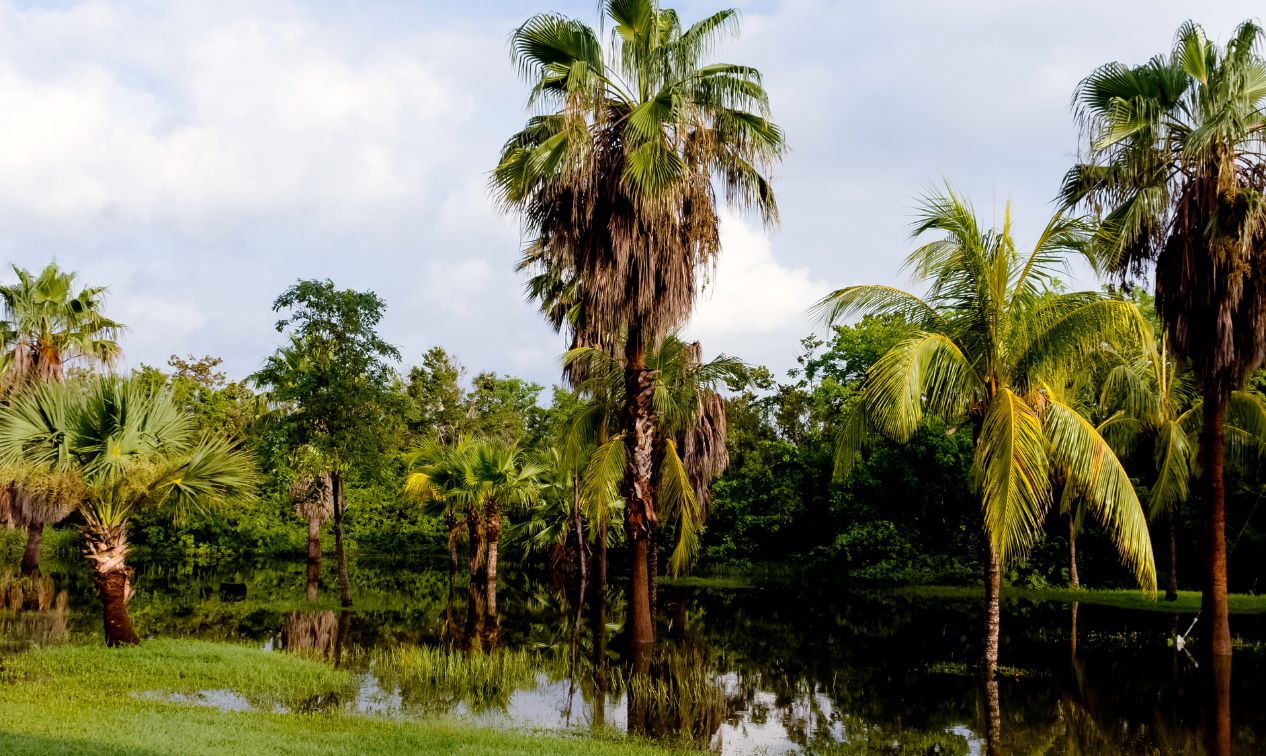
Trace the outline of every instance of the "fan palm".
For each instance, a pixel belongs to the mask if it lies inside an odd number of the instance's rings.
[[[131,517],[145,508],[164,507],[178,517],[193,508],[200,508],[251,495],[257,475],[253,458],[227,440],[200,435],[194,417],[180,410],[169,392],[151,393],[139,383],[106,376],[85,386],[57,383],[33,385],[14,397],[0,416],[0,462],[6,474],[24,488],[58,500],[77,510],[83,518],[84,554],[91,563],[104,614],[105,637],[109,646],[139,643],[126,608],[132,592],[127,532]]]
[[[499,545],[502,527],[502,511],[508,507],[524,507],[534,501],[539,491],[541,468],[528,460],[521,449],[514,445],[488,440],[473,443],[469,455],[469,479],[475,498],[481,506],[486,544],[484,575],[486,582],[486,607],[489,619],[494,623],[497,615],[496,598]]]
[[[633,545],[631,595],[633,640],[639,644],[653,641],[645,558],[656,517],[652,478],[652,381],[645,358],[667,332],[683,323],[693,309],[700,270],[713,263],[720,247],[714,183],[718,182],[732,205],[755,208],[766,222],[774,223],[778,212],[766,171],[784,152],[783,132],[769,120],[768,100],[758,70],[744,65],[704,62],[723,35],[737,31],[737,12],[727,9],[685,28],[674,10],[662,8],[657,0],[606,0],[601,9],[612,25],[610,47],[602,45],[598,32],[581,22],[554,14],[535,15],[511,34],[514,63],[532,86],[530,104],[541,111],[504,145],[492,184],[506,207],[520,212],[545,264],[567,272],[589,334],[599,334],[605,344],[624,334],[625,407],[621,417],[625,454],[626,529]]]
[[[85,287],[76,292],[77,276],[51,263],[37,274],[13,265],[17,283],[0,287],[5,314],[0,330],[0,385],[7,390],[35,381],[62,380],[65,366],[76,361],[109,364],[122,352],[116,340],[123,326],[102,315],[104,287]],[[10,527],[27,529],[27,540],[21,565],[23,575],[38,573],[40,544],[45,526],[62,520],[69,512],[58,500],[32,494],[11,485],[0,498],[0,519],[6,519]]]
[[[909,335],[872,365],[838,439],[837,473],[846,477],[863,442],[872,432],[900,442],[909,439],[929,414],[969,427],[976,438],[972,478],[982,501],[987,550],[985,667],[991,674],[997,668],[1001,567],[1022,557],[1040,535],[1043,518],[1052,502],[1052,477],[1059,474],[1101,520],[1144,589],[1155,589],[1155,570],[1146,519],[1125,470],[1099,432],[1043,381],[1099,347],[1110,333],[1141,338],[1147,327],[1134,304],[1087,293],[1057,293],[1057,271],[1067,255],[1085,251],[1086,227],[1080,220],[1062,215],[1051,218],[1031,250],[1021,255],[1012,237],[1009,207],[1000,228],[982,228],[969,204],[949,189],[925,200],[913,236],[937,232],[942,236],[916,248],[906,261],[916,281],[928,284],[925,297],[884,286],[851,286],[828,294],[817,307],[829,323],[857,314],[902,315],[914,327]]]
[[[296,478],[290,493],[296,515],[308,523],[307,580],[307,598],[311,601],[316,600],[320,574],[321,553],[320,532],[322,524],[332,518],[334,505],[334,480],[328,472],[308,469],[300,472]]]
[[[1229,657],[1231,645],[1227,604],[1223,425],[1230,396],[1266,357],[1266,209],[1266,163],[1263,159],[1263,130],[1266,125],[1266,62],[1259,53],[1263,31],[1251,21],[1238,27],[1224,49],[1210,41],[1199,26],[1189,22],[1179,28],[1172,51],[1135,67],[1113,62],[1096,70],[1077,87],[1074,107],[1083,126],[1086,161],[1074,167],[1066,177],[1061,197],[1068,206],[1082,204],[1104,214],[1097,240],[1106,266],[1125,277],[1140,275],[1145,266],[1154,262],[1156,303],[1175,352],[1189,363],[1203,394],[1200,452],[1203,470],[1205,576],[1203,614],[1209,619],[1212,654]]]

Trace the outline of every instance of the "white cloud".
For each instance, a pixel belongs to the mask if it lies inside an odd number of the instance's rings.
[[[768,345],[777,341],[793,347],[812,326],[807,311],[830,287],[827,282],[812,275],[807,267],[791,267],[776,258],[770,236],[736,215],[724,212],[721,227],[722,250],[716,270],[701,297],[687,331],[694,338],[700,339],[709,352],[724,351],[751,360],[763,360],[778,356],[767,353]]]

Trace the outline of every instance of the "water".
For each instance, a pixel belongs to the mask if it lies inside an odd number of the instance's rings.
[[[578,627],[567,587],[505,573],[498,596],[500,626],[472,636],[526,656],[533,668],[504,673],[496,687],[448,686],[411,678],[395,649],[470,646],[466,593],[460,582],[450,598],[447,571],[364,562],[352,566],[357,608],[336,610],[336,591],[325,587],[318,609],[305,604],[303,564],[259,565],[228,569],[150,568],[140,573],[132,611],[141,635],[247,641],[277,652],[301,652],[359,672],[356,695],[306,704],[304,710],[337,708],[369,716],[400,718],[454,716],[492,727],[577,732],[611,728],[730,754],[833,753],[984,753],[990,692],[975,669],[984,614],[976,601],[917,598],[891,592],[845,593],[793,587],[714,590],[661,586],[658,646],[643,684],[631,682],[619,632],[625,610],[618,590],[609,591],[604,634],[587,613]],[[1173,632],[1187,630],[1191,617],[1097,606],[1016,601],[1003,605],[1002,677],[997,686],[1004,753],[1200,753],[1203,676],[1192,657],[1172,647]],[[69,596],[39,612],[0,612],[0,651],[99,631],[100,616],[82,567],[72,564],[52,575]],[[1266,616],[1234,616],[1237,643],[1232,686],[1233,745],[1238,753],[1266,751],[1266,715],[1257,704],[1266,696]],[[181,697],[184,703],[238,709],[253,705],[231,691],[211,690]],[[221,582],[246,583],[245,601],[222,600]]]

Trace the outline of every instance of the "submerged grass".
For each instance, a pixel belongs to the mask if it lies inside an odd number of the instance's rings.
[[[405,701],[423,708],[443,710],[460,701],[464,701],[477,711],[505,705],[514,691],[532,685],[539,674],[560,678],[565,672],[564,662],[552,655],[514,649],[499,649],[483,654],[470,654],[449,648],[421,646],[403,646],[372,651],[367,655],[372,671],[386,684],[398,686]]]
[[[372,754],[419,753],[456,754],[645,754],[665,751],[635,742],[536,736],[482,729],[439,717],[420,722],[398,722],[341,714],[285,714],[268,711],[225,711],[175,702],[170,696],[208,691],[228,691],[258,702],[285,702],[355,693],[356,676],[312,660],[225,643],[185,640],[159,640],[133,648],[108,649],[100,645],[50,647],[0,659],[0,754],[88,753],[99,754],[237,754],[250,753],[307,754],[359,753]]]

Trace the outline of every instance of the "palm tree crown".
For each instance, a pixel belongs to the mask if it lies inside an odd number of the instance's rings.
[[[1058,214],[1046,225],[1031,251],[1021,254],[1011,236],[1009,209],[1000,229],[981,228],[969,204],[951,191],[926,199],[913,234],[939,232],[944,236],[917,248],[906,261],[916,280],[929,285],[924,298],[885,286],[853,286],[830,293],[819,305],[819,312],[830,322],[862,312],[906,318],[912,332],[871,368],[838,442],[837,470],[846,475],[870,431],[902,442],[910,437],[930,412],[953,424],[968,424],[977,436],[972,478],[984,506],[985,532],[1000,563],[1022,557],[1037,537],[1052,499],[1052,475],[1059,473],[1105,525],[1142,586],[1155,590],[1155,571],[1146,520],[1129,479],[1115,455],[1094,427],[1063,400],[1063,386],[1053,379],[1113,334],[1140,339],[1148,330],[1135,305],[1091,293],[1058,293],[1055,273],[1067,255],[1084,252],[1088,228],[1078,219]]]
[[[5,320],[0,326],[0,343],[5,351],[0,358],[0,371],[10,383],[31,380],[61,380],[65,364],[80,359],[108,363],[117,358],[121,350],[115,340],[123,327],[118,323],[103,316],[101,306],[105,291],[104,287],[87,287],[75,292],[76,275],[62,270],[53,262],[36,275],[15,265],[13,270],[18,279],[17,283],[0,287],[0,298],[4,302]]]

